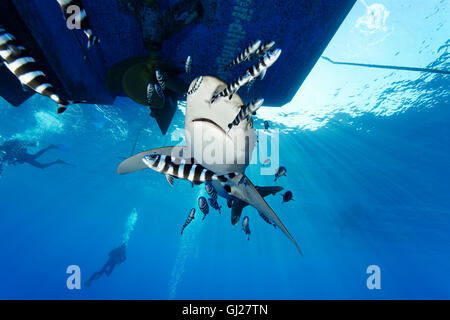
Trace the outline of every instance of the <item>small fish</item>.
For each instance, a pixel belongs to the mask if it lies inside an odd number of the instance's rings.
[[[191,90],[188,90],[187,95],[191,95],[196,92],[199,88],[203,80],[203,76],[201,76],[197,78]]]
[[[254,100],[247,104],[243,106],[242,106],[240,111],[232,122],[228,124],[228,127],[230,131],[233,126],[238,126],[241,121],[248,120],[250,119],[252,115],[256,114],[256,112],[262,105],[264,101],[264,99],[260,98],[255,98]]]
[[[211,183],[207,182],[206,184],[205,182],[205,189],[208,195],[213,199],[217,199],[217,193],[215,189]]]
[[[282,195],[283,201],[282,199],[282,203],[289,202],[289,201],[293,201],[294,199],[293,200],[293,195],[291,191],[287,191],[286,193]]]
[[[269,128],[270,126],[270,125],[268,121],[264,121],[264,126],[266,132]]]
[[[4,29],[0,27],[0,53],[1,59],[6,67],[14,74],[24,88],[28,88],[42,95],[50,98],[58,104],[58,113],[63,113],[69,104],[76,103],[75,101],[69,101],[62,98],[57,94],[53,86],[49,82],[47,77],[33,57],[29,56],[25,48],[17,43],[16,38]]]
[[[166,84],[165,80],[163,76],[159,70],[156,70],[155,73],[156,78],[159,85],[162,91],[164,91],[166,88]]]
[[[219,92],[214,94],[212,98],[211,99],[211,104],[214,103],[217,98],[222,97],[227,97],[231,100],[232,96],[243,86],[247,84],[252,78],[251,77],[251,73],[247,72],[245,74],[232,81],[232,82],[228,84],[226,88]]]
[[[195,184],[200,184],[207,181],[220,181],[221,183],[225,183],[230,179],[234,178],[238,173],[231,173],[223,175],[217,175],[213,172],[205,168],[199,164],[194,164],[194,159],[178,159],[170,156],[158,154],[150,154],[145,156],[144,156],[142,160],[149,168],[165,175],[172,176],[176,178],[184,179],[190,181]]]
[[[243,219],[242,224],[242,229],[248,237],[248,241],[250,239],[250,235],[251,233],[249,225],[249,217],[247,216],[246,215]]]
[[[214,209],[220,212],[218,213],[221,214],[221,210],[222,206],[219,205],[217,201],[217,198],[208,198],[209,205]]]
[[[183,226],[181,230],[181,235],[182,235],[184,230],[191,222],[195,217],[195,210],[196,212],[195,208],[192,208]]]
[[[230,69],[234,66],[241,63],[249,60],[251,56],[255,54],[260,47],[262,42],[261,40],[256,40],[256,41],[247,46],[242,52],[240,52],[234,60],[224,68],[224,72]]]
[[[264,55],[275,45],[275,44],[274,40],[270,42],[266,42],[260,46],[254,54],[254,55],[249,58],[252,59],[258,58]],[[264,69],[258,77],[251,80],[247,85],[247,93],[249,93],[257,79],[259,80],[263,80],[266,74],[267,69]]]
[[[191,56],[188,56],[185,63],[185,68],[186,74],[190,74],[191,72],[192,65],[192,61]]]
[[[152,102],[152,97],[154,93],[155,89],[154,91],[154,85],[153,83],[149,83],[147,86],[147,102],[151,107],[153,100]]]
[[[286,176],[287,170],[285,167],[281,166],[277,169],[277,170],[275,174],[275,180],[273,181],[278,181],[276,180],[282,176]]]
[[[267,69],[273,65],[278,59],[281,54],[281,49],[274,49],[276,50],[271,50],[265,53],[263,57],[254,65],[250,67],[247,71],[250,75],[250,81],[254,79],[261,78],[263,78],[265,74]]]
[[[75,17],[75,21],[80,24],[81,29],[86,35],[88,39],[88,43],[87,48],[88,50],[95,44],[100,42],[99,38],[94,35],[89,23],[87,15],[81,0],[57,0],[63,12],[64,17],[67,21],[68,19],[73,17],[74,12],[68,9],[72,6],[76,6],[80,10],[79,14]]]
[[[155,91],[159,97],[163,100],[163,104],[165,100],[165,96],[161,87],[158,83],[155,83],[154,85]]]
[[[209,206],[207,201],[205,197],[199,197],[198,202],[198,204],[199,208],[204,215],[202,220],[204,220],[207,215],[209,212]]]
[[[247,92],[248,94],[254,85],[257,79],[258,80],[263,80],[266,74],[267,69],[266,69],[262,71],[260,75],[256,78],[254,78],[248,82],[247,87]]]
[[[272,49],[272,48],[275,44],[274,40],[269,42],[264,42],[255,52],[253,57],[251,57],[252,59],[260,57],[267,53],[268,51]]]

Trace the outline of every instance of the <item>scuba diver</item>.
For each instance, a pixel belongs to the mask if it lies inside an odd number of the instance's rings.
[[[108,260],[105,264],[100,271],[94,273],[85,284],[86,287],[89,287],[94,280],[98,280],[104,273],[108,278],[116,266],[120,265],[122,263],[126,260],[126,245],[125,241],[122,245],[117,248],[113,249],[109,254],[109,256]]]
[[[47,163],[42,163],[37,161],[36,159],[43,155],[46,152],[52,149],[60,149],[55,145],[51,145],[41,150],[34,154],[29,154],[26,147],[35,147],[37,146],[36,142],[30,142],[13,139],[14,140],[9,140],[0,145],[0,174],[2,171],[3,164],[14,165],[27,163],[37,168],[44,169],[50,166],[57,164],[69,164],[64,161],[59,159],[55,161]]]

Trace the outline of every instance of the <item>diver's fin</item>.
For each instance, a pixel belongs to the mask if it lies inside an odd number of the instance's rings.
[[[235,200],[234,202],[233,200],[231,215],[231,221],[232,225],[237,225],[238,221],[239,222],[242,212],[242,211],[248,204],[243,201],[239,200]]]
[[[168,175],[164,175],[166,176],[166,179],[171,186],[173,187],[173,183],[174,177],[170,175],[166,174]]]

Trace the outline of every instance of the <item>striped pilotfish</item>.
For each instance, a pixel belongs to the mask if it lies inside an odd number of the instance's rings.
[[[181,230],[181,235],[182,235],[184,230],[191,222],[195,217],[195,210],[196,212],[195,208],[192,208],[183,226]]]
[[[192,65],[192,61],[191,56],[188,56],[185,63],[185,68],[186,74],[190,74]]]
[[[218,175],[199,164],[194,164],[193,159],[182,159],[160,154],[151,154],[144,156],[143,161],[149,168],[170,177],[188,180],[195,184],[200,184],[207,181],[219,181],[224,183],[238,175],[235,173],[231,173],[223,175]]]
[[[252,59],[260,57],[264,55],[270,50],[271,50],[275,43],[274,41],[269,41],[271,42],[265,42],[257,49],[252,57],[249,58]]]
[[[251,60],[256,59],[260,57],[265,55],[275,44],[275,43],[276,42],[272,41],[270,42],[266,42],[260,46],[254,54],[254,55],[250,57]],[[257,78],[253,78],[247,85],[247,92],[249,93],[254,84],[257,79],[259,80],[263,80],[265,76],[267,69],[264,69]]]
[[[198,202],[198,204],[199,208],[204,215],[202,220],[204,220],[207,215],[209,212],[209,206],[207,201],[205,197],[201,196],[203,197],[199,197]]]
[[[88,51],[92,46],[101,41],[93,33],[85,10],[82,4],[82,0],[57,0],[63,12],[64,17],[67,22],[71,18],[75,19],[75,22],[79,25],[81,29],[86,35],[88,39],[88,43],[87,47]],[[76,6],[80,12],[76,13],[70,7]]]
[[[262,41],[260,40],[256,40],[256,41],[247,46],[244,50],[237,55],[237,57],[224,68],[224,72],[230,69],[234,66],[243,62],[248,61],[249,61],[250,57],[254,55],[257,52],[261,45]]]
[[[276,171],[275,173],[275,177],[274,181],[278,181],[276,180],[283,176],[286,176],[287,170],[284,166],[280,166]]]
[[[247,236],[249,241],[250,238],[250,234],[251,234],[249,223],[249,217],[247,216],[243,218],[242,227],[242,229]]]
[[[255,98],[253,101],[247,104],[242,106],[240,111],[237,115],[233,121],[233,122],[228,124],[228,128],[230,129],[234,126],[238,126],[240,122],[247,119],[248,121],[251,116],[255,114],[257,110],[261,107],[264,101],[264,99],[260,98]]]
[[[227,97],[231,100],[232,97],[239,89],[241,87],[248,83],[252,78],[251,79],[251,74],[247,71],[244,75],[234,80],[229,84],[228,84],[226,88],[219,92],[214,94],[211,100],[211,103],[214,103],[215,100],[220,97]]]
[[[162,100],[164,104],[165,98],[165,96],[163,90],[159,84],[157,83],[155,83],[154,88],[158,96],[159,96]]]
[[[147,92],[146,96],[147,98],[147,102],[151,107],[153,100],[152,102],[152,97],[154,93],[154,85],[151,83],[150,82],[147,86]]]
[[[203,80],[203,76],[201,76],[197,78],[192,88],[193,89],[188,90],[187,95],[191,95],[196,92],[199,88]]]
[[[220,212],[218,213],[221,214],[221,210],[222,206],[219,205],[217,201],[217,198],[208,198],[209,205],[214,209]]]
[[[249,74],[250,78],[249,82],[253,80],[253,79],[257,79],[258,77],[263,78],[265,74],[267,69],[275,63],[279,57],[281,53],[281,49],[274,49],[276,50],[271,50],[264,54],[264,55],[257,63],[252,66],[247,70],[246,74]]]
[[[158,83],[161,88],[162,92],[163,91],[166,89],[166,84],[165,80],[163,76],[159,70],[156,70],[155,73],[156,78]]]
[[[211,183],[205,183],[205,189],[208,195],[213,199],[217,199],[217,193],[214,187]]]
[[[73,101],[66,101],[57,94],[53,86],[49,82],[48,78],[38,65],[34,58],[29,55],[24,47],[19,45],[18,44],[14,36],[10,34],[4,29],[0,27],[0,55],[5,65],[16,77],[20,82],[24,88],[29,88],[40,94],[48,97],[55,101],[58,105],[58,113],[64,112],[69,104],[74,103]]]

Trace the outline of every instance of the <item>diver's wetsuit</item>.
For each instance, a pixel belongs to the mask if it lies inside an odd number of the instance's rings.
[[[126,260],[126,243],[123,243],[120,247],[113,249],[109,254],[109,258],[107,262],[105,264],[100,271],[94,273],[85,284],[86,286],[90,286],[92,282],[93,281],[98,279],[104,274],[109,277],[109,276],[112,272],[116,266],[120,265],[122,263]]]
[[[37,168],[44,169],[52,165],[57,164],[68,164],[64,161],[59,159],[55,161],[47,163],[42,163],[35,160],[46,152],[52,149],[58,149],[58,147],[54,145],[51,145],[45,148],[34,154],[29,154],[27,151],[27,147],[35,147],[36,143],[32,142],[28,142],[17,140],[10,140],[3,143],[0,147],[0,151],[3,155],[0,166],[6,163],[10,165],[14,165],[27,163]]]

